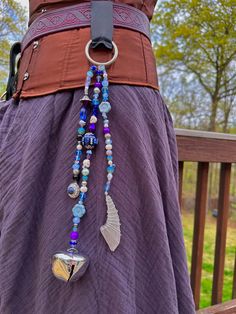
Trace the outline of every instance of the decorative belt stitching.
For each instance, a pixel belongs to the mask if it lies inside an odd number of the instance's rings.
[[[84,3],[71,6],[48,11],[44,12],[33,21],[22,40],[22,44],[21,48],[23,52],[26,47],[33,41],[43,36],[61,31],[77,28],[83,27],[90,26],[91,20],[91,3]],[[115,27],[120,27],[129,29],[140,32],[146,36],[150,39],[150,26],[149,21],[146,15],[141,11],[131,6],[123,4],[119,4],[115,3],[117,4],[113,4],[113,23]]]

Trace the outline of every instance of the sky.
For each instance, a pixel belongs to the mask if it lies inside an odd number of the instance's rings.
[[[15,0],[18,2],[23,6],[27,8],[28,10],[29,0]]]

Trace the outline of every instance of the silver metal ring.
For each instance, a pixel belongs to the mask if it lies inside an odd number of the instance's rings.
[[[89,49],[92,42],[92,40],[89,40],[87,44],[86,43],[85,52],[87,58],[91,63],[99,66],[100,65],[108,66],[110,65],[117,59],[118,55],[118,49],[116,44],[112,41],[112,43],[114,50],[114,54],[111,60],[108,61],[103,63],[99,62],[96,61],[91,58],[89,53]]]

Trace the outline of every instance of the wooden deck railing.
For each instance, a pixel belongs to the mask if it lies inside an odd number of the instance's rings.
[[[208,181],[209,163],[215,162],[221,164],[220,169],[220,177],[218,201],[218,208],[217,225],[215,247],[214,272],[213,276],[212,297],[212,305],[222,303],[222,297],[224,270],[226,242],[228,216],[229,210],[229,199],[230,185],[231,167],[232,163],[236,163],[236,135],[233,135],[211,132],[175,129],[177,138],[179,161],[179,177],[180,181],[179,192],[179,199],[181,205],[183,176],[184,162],[187,161],[198,162],[194,223],[194,229],[192,250],[191,273],[191,282],[196,308],[199,309],[202,266],[203,256],[204,234],[206,213],[207,209],[207,190]],[[219,311],[219,306],[199,313],[236,313],[236,302],[232,300],[232,305],[228,305],[231,312],[224,310],[223,306]],[[236,264],[235,262],[233,290],[232,293],[232,298],[236,298]]]

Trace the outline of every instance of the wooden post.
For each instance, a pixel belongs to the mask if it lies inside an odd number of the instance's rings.
[[[182,200],[182,190],[183,180],[183,176],[184,162],[183,161],[179,161],[179,200],[180,208],[181,210]]]
[[[225,253],[226,243],[227,227],[229,207],[230,178],[231,168],[231,163],[221,163],[220,178],[219,193],[218,206],[217,229],[216,236],[215,253],[214,272],[213,279],[212,300],[212,304],[217,304],[222,302],[222,297],[223,283],[224,273]]]
[[[193,292],[196,309],[199,309],[200,295],[201,276],[202,270],[202,263],[203,251],[204,237],[205,221],[206,213],[207,197],[208,175],[209,167],[209,163],[205,162],[199,162],[198,165],[197,181],[196,198],[195,208],[194,227],[194,231],[192,252],[191,275],[191,284]]]

